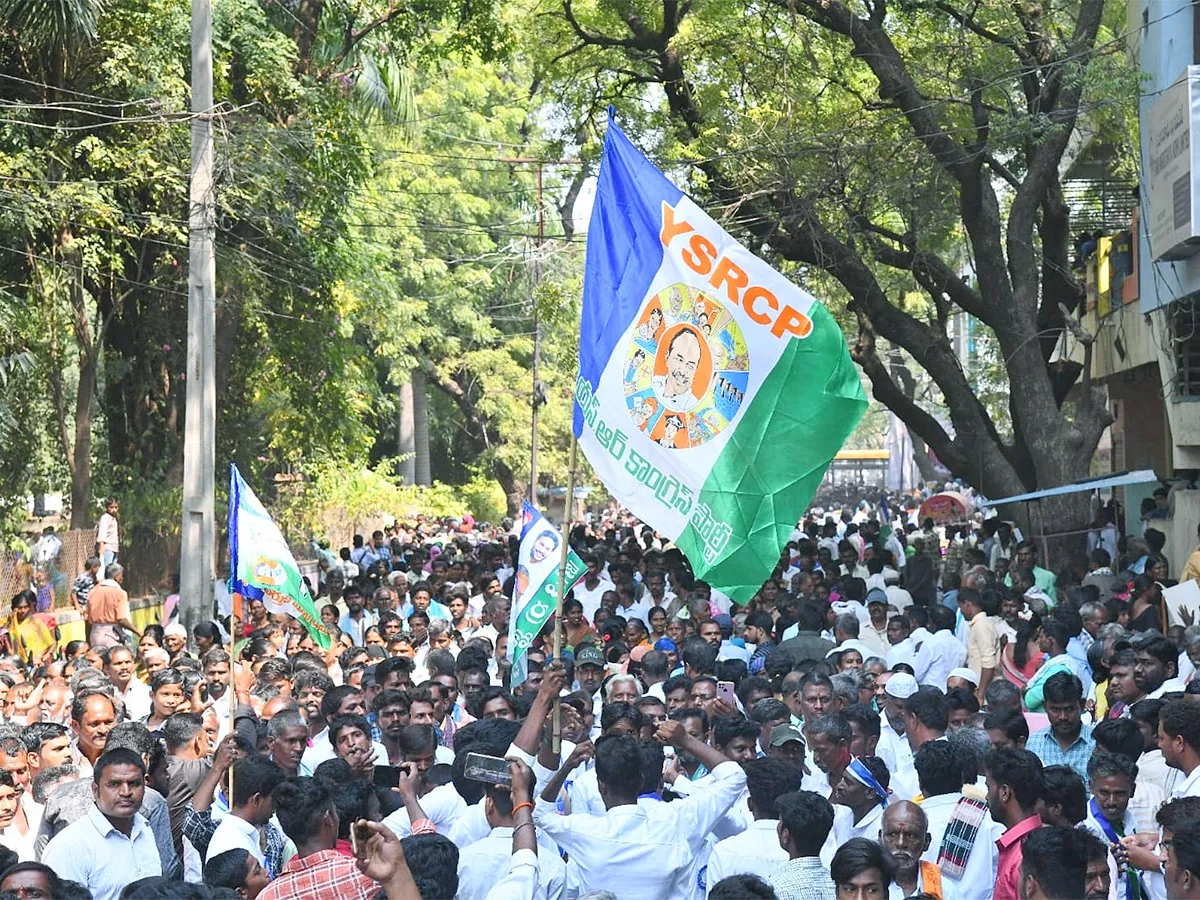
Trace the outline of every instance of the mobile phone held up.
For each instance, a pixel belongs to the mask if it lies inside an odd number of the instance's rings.
[[[467,779],[484,783],[507,787],[511,787],[511,775],[509,762],[502,758],[468,751],[465,762],[464,774]]]
[[[717,698],[726,704],[736,709],[737,707],[735,692],[735,683],[728,681],[718,681],[717,686]]]

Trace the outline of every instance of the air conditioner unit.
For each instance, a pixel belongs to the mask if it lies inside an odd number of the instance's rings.
[[[1200,133],[1200,66],[1192,65],[1151,106],[1146,121],[1146,177],[1149,189],[1150,216],[1147,223],[1153,259],[1157,261],[1176,260],[1190,257],[1200,249]]]

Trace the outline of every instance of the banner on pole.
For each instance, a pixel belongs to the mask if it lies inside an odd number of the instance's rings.
[[[625,136],[610,115],[588,235],[580,345],[580,372],[575,390],[574,431],[593,469],[611,493],[642,520],[673,540],[691,562],[695,575],[744,604],[768,577],[829,464],[866,410],[867,398],[838,324],[818,301],[743,247],[661,173]]]
[[[245,482],[236,466],[231,464],[230,475],[228,526],[230,561],[230,591],[248,599],[259,599],[271,613],[285,613],[299,620],[321,649],[326,650],[331,646],[331,637],[324,628],[306,583],[282,534],[256,496]]]
[[[511,685],[514,689],[525,681],[527,673],[527,651],[556,609],[559,594],[558,587],[563,538],[558,529],[530,504],[525,501],[522,506],[522,526],[507,649],[507,659],[511,666]],[[573,550],[568,549],[566,581],[568,591],[583,575],[587,567]]]

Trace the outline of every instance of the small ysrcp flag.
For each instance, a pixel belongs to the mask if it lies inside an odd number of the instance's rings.
[[[864,413],[868,401],[838,325],[821,304],[736,242],[632,145],[610,116],[588,236],[580,346],[580,370],[575,393],[574,430],[583,451],[608,490],[637,516],[673,540],[688,558],[698,579],[746,603],[776,565],[781,551],[829,465]]]
[[[559,531],[527,501],[522,506],[520,543],[507,649],[507,659],[511,666],[511,685],[514,689],[527,679],[527,650],[556,609],[559,592],[558,585],[563,539]],[[566,581],[568,591],[584,573],[586,566],[574,551],[568,549]]]
[[[330,634],[325,630],[306,583],[282,534],[254,493],[246,483],[235,465],[231,465],[228,516],[228,534],[230,558],[229,590],[245,598],[261,600],[270,613],[284,613],[298,619],[319,646],[326,651],[332,645]]]

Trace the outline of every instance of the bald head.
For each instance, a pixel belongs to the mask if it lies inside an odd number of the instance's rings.
[[[268,701],[263,707],[259,718],[265,721],[270,721],[279,711],[287,709],[298,709],[295,701],[288,697],[277,696]]]
[[[890,852],[897,866],[897,878],[905,882],[913,877],[919,865],[921,856],[930,845],[927,815],[917,804],[905,800],[890,803],[883,814],[881,828],[881,840],[884,847]]]

